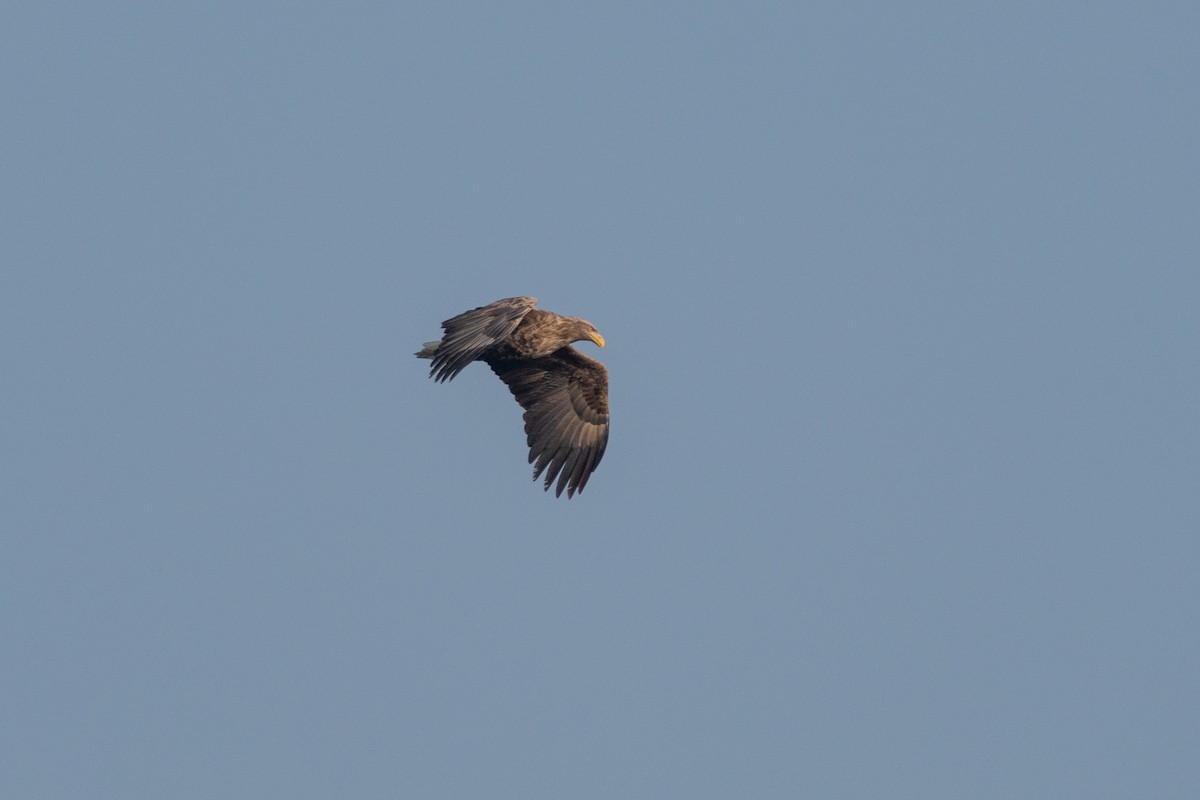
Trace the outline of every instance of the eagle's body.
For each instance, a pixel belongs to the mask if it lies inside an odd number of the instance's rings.
[[[605,452],[609,426],[607,371],[603,365],[569,346],[574,341],[590,340],[603,348],[604,339],[591,323],[580,318],[564,316],[536,308],[536,297],[507,298],[459,315],[441,323],[445,333],[441,341],[428,343],[415,355],[432,360],[430,376],[440,382],[452,379],[473,361],[485,361],[506,384],[524,410],[525,429],[536,480],[545,470],[546,490],[557,480],[556,497],[566,489],[569,498],[583,489]]]

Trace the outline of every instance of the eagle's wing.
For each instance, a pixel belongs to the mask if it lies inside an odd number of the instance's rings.
[[[565,487],[569,499],[577,491],[581,492],[603,456],[608,441],[609,423],[607,370],[603,365],[568,346],[542,358],[489,361],[489,365],[506,384],[525,411],[524,417],[530,463],[534,463],[534,480],[545,471],[545,489],[549,490],[557,477],[556,496],[560,496]]]
[[[536,306],[537,301],[535,297],[524,296],[503,299],[458,315],[441,323],[445,334],[433,353],[430,376],[441,382],[453,378],[486,350],[510,336],[528,312]]]

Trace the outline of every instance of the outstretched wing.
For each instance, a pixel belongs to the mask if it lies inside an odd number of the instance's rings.
[[[451,379],[489,348],[507,338],[516,328],[528,312],[536,306],[537,301],[535,297],[523,296],[499,300],[456,316],[441,323],[445,333],[433,354],[430,376],[440,382]]]
[[[542,358],[489,361],[489,365],[506,384],[525,411],[524,417],[530,463],[534,463],[534,480],[545,472],[544,488],[548,491],[557,478],[556,496],[560,496],[565,487],[569,499],[576,491],[581,492],[604,454],[609,432],[608,383],[607,371],[603,365],[568,346]]]

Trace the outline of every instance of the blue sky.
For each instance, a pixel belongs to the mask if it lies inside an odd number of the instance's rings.
[[[7,797],[1013,798],[1196,797],[1200,743],[1200,414],[1200,104],[1200,12],[1192,2],[1013,4],[230,4],[8,4],[0,14],[0,370],[0,625],[0,794]],[[411,354],[452,314],[517,293],[597,324],[611,378],[612,441],[583,496],[557,500],[529,481],[519,407],[481,365],[440,386]]]

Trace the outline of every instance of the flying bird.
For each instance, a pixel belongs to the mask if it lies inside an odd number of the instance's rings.
[[[508,387],[522,408],[534,481],[545,472],[544,488],[548,491],[557,477],[556,497],[566,489],[568,498],[582,491],[605,452],[609,431],[608,378],[605,366],[570,346],[572,342],[588,340],[603,348],[606,341],[589,321],[536,308],[537,298],[525,296],[502,299],[443,321],[444,335],[440,341],[428,342],[415,356],[432,360],[430,377],[441,383],[452,379],[473,361],[485,361]]]

